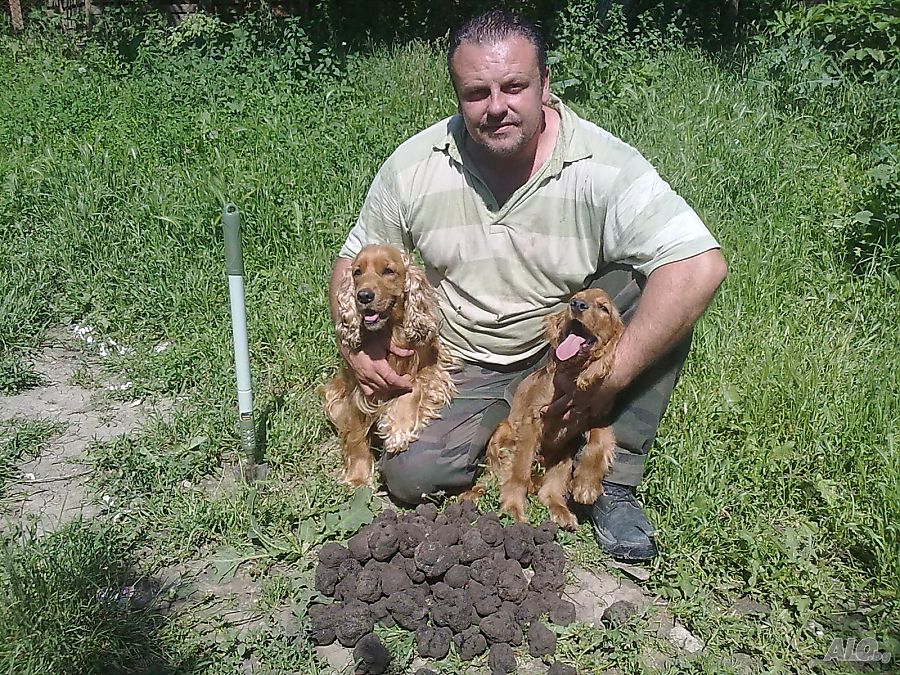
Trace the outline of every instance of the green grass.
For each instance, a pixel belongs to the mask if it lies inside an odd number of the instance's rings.
[[[0,496],[5,493],[6,484],[15,473],[15,465],[24,459],[38,457],[48,442],[65,430],[66,424],[47,419],[36,419],[15,418],[6,420],[0,420]]]
[[[241,632],[222,626],[212,631],[197,616],[139,617],[144,633],[129,623],[91,637],[84,628],[111,619],[88,600],[91,589],[114,583],[80,561],[110,559],[109,573],[143,572],[232,550],[253,558],[268,612],[305,601],[312,546],[342,531],[325,521],[351,498],[335,481],[338,463],[315,389],[337,365],[325,295],[330,266],[380,163],[399,142],[456,108],[438,50],[420,43],[353,57],[340,78],[272,67],[266,52],[236,64],[176,51],[129,63],[93,43],[79,52],[56,38],[0,39],[0,241],[0,278],[2,363],[17,363],[22,350],[36,346],[46,325],[77,321],[136,348],[114,362],[134,384],[134,395],[164,395],[177,399],[176,413],[132,438],[92,446],[97,486],[130,510],[110,540],[79,524],[43,541],[6,548],[3,659],[34,653],[16,672],[104,672],[97,655],[112,654],[122,664],[145,652],[178,672],[234,672],[251,654],[275,672],[317,672],[309,645],[271,628]],[[765,57],[717,62],[697,51],[674,46],[654,54],[632,53],[627,69],[606,68],[616,84],[571,102],[581,113],[640,148],[710,224],[730,264],[730,277],[696,331],[693,351],[652,453],[641,495],[660,530],[662,551],[647,587],[667,597],[676,616],[708,644],[708,655],[692,666],[696,672],[719,672],[722,658],[740,650],[756,656],[768,672],[808,672],[836,635],[875,636],[886,645],[900,630],[900,463],[898,451],[900,332],[896,298],[900,288],[888,253],[848,258],[851,217],[861,209],[855,188],[867,173],[868,150],[897,136],[896,118],[878,111],[887,90],[854,83],[787,103],[781,82],[766,78]],[[219,216],[225,200],[242,208],[248,313],[257,410],[265,413],[267,481],[211,495],[199,486],[239,459],[228,307]],[[565,633],[559,648],[588,672],[618,664],[630,673],[639,669],[634,647],[651,643],[638,629],[620,634]],[[602,560],[586,528],[564,540],[574,559],[593,565]],[[729,618],[727,607],[747,595],[773,608],[763,620]],[[406,663],[409,639],[393,636],[395,658]],[[46,625],[35,627],[31,611],[46,596]],[[173,345],[159,354],[152,347],[165,340]]]

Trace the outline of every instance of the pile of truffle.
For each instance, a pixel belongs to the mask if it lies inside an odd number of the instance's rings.
[[[489,665],[493,673],[514,673],[516,662],[512,647],[525,643],[533,657],[548,657],[556,651],[556,635],[540,620],[544,614],[555,624],[566,625],[575,619],[575,606],[560,596],[565,583],[565,554],[555,541],[556,525],[548,521],[539,527],[518,523],[503,527],[494,513],[479,515],[472,501],[449,505],[441,514],[433,504],[420,505],[414,512],[400,514],[388,509],[348,540],[346,547],[332,543],[321,548],[315,578],[316,590],[336,600],[332,605],[313,605],[309,611],[311,638],[318,645],[328,645],[336,639],[345,647],[353,647],[359,673],[383,673],[387,668],[388,654],[373,631],[376,621],[387,627],[396,625],[414,632],[419,656],[438,660],[447,656],[452,641],[460,658],[468,661],[490,650]],[[551,673],[574,673],[574,669],[557,662],[551,668]]]

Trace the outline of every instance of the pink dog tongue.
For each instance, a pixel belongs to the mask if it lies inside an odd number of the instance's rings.
[[[373,323],[377,321],[379,317],[379,314],[374,312],[364,313],[364,321],[367,323]]]
[[[557,357],[560,361],[568,360],[577,354],[580,348],[585,342],[584,338],[575,334],[571,334],[557,347],[555,352]]]

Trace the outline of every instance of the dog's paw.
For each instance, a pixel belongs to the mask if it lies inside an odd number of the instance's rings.
[[[412,442],[416,440],[417,436],[414,432],[399,432],[399,431],[388,435],[383,438],[383,448],[386,453],[398,453],[407,449]]]
[[[603,494],[602,483],[594,479],[590,480],[579,479],[577,474],[573,477],[571,493],[574,501],[583,504],[592,504]]]
[[[342,480],[343,483],[355,488],[368,486],[372,486],[373,482],[373,465],[371,461],[359,461],[351,463],[345,470]]]
[[[559,506],[553,506],[549,508],[551,520],[560,527],[567,530],[572,531],[577,530],[578,522],[576,516],[567,508]]]
[[[501,506],[502,510],[509,514],[512,518],[518,522],[526,522],[525,507],[525,498],[517,496],[505,497],[501,499]]]

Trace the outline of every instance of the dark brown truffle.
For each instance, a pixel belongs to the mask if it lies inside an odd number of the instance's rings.
[[[527,633],[527,639],[529,647],[529,654],[537,659],[554,653],[556,649],[556,635],[543,624],[537,621],[533,621],[529,626]]]
[[[361,638],[357,643],[353,651],[353,656],[356,663],[355,675],[381,675],[386,672],[391,658],[389,653],[375,633],[369,633]]]
[[[396,594],[387,599],[387,608],[393,618],[398,625],[408,630],[414,630],[420,626],[426,616],[427,608],[410,589]]]
[[[483,635],[478,627],[473,626],[455,635],[453,639],[458,654],[461,659],[467,661],[472,659],[484,653],[487,649],[487,643]]]
[[[524,575],[522,567],[517,560],[508,560],[500,565],[497,587],[498,594],[502,600],[517,603],[521,601],[525,596],[527,592],[529,583]]]
[[[420,626],[416,631],[416,641],[418,653],[421,657],[439,659],[446,657],[449,651],[452,634],[450,629],[445,627],[435,627],[425,626]]]
[[[344,560],[350,557],[350,553],[347,548],[337,543],[328,543],[321,548],[318,554],[318,558],[321,565],[330,568],[337,568],[340,564]]]
[[[480,531],[474,528],[465,530],[460,540],[462,548],[460,555],[460,563],[469,564],[478,559],[483,558],[490,553],[491,548],[484,540]]]
[[[337,639],[344,647],[353,647],[365,635],[372,632],[374,625],[374,620],[367,606],[358,602],[352,602],[346,604],[340,611],[334,626]]]
[[[557,598],[549,608],[549,618],[552,623],[562,626],[567,626],[575,620],[576,612],[574,605],[570,602],[561,598]]]
[[[506,612],[498,612],[483,618],[479,621],[479,627],[489,644],[506,643],[506,644],[517,645],[522,643],[523,637],[521,629],[513,616]]]
[[[396,593],[411,587],[412,583],[405,569],[405,565],[401,566],[403,562],[393,562],[382,569],[381,580],[381,590],[384,595],[388,597]]]
[[[379,561],[385,561],[389,560],[398,552],[399,546],[399,540],[397,527],[393,525],[386,525],[388,526],[378,527],[373,529],[368,539],[368,547],[372,558]]]
[[[418,505],[415,509],[415,513],[427,520],[433,522],[438,514],[438,510],[435,504],[431,503],[424,503]]]
[[[315,571],[315,589],[320,593],[327,596],[332,596],[335,591],[335,587],[339,580],[339,572],[337,568],[330,567],[320,564]]]
[[[363,564],[371,558],[368,541],[370,532],[370,528],[366,526],[348,540],[347,547],[352,558]]]
[[[311,605],[308,610],[307,614],[309,621],[310,638],[315,645],[327,645],[333,643],[336,638],[334,627],[338,614],[335,610],[335,607],[330,605]]]
[[[469,570],[467,565],[457,564],[450,568],[444,575],[444,582],[450,586],[456,588],[462,588],[469,582]]]
[[[489,668],[491,669],[491,675],[508,675],[516,670],[517,665],[515,655],[512,649],[508,644],[502,643],[498,643],[491,646],[488,661]]]
[[[369,604],[378,601],[382,594],[382,573],[380,568],[367,566],[359,573],[356,579],[356,590],[355,594],[358,600],[364,603]]]

